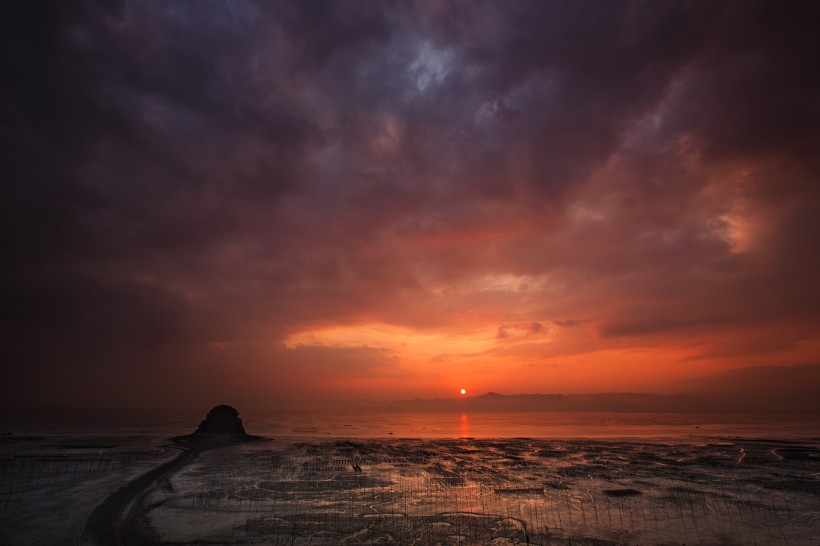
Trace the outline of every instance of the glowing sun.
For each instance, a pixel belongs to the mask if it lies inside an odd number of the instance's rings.
[[[463,388],[459,390],[461,395],[465,395],[467,391],[465,391],[467,390]]]

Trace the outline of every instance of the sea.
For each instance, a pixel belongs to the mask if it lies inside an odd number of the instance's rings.
[[[263,410],[241,413],[246,430],[250,434],[282,439],[295,438],[536,438],[617,438],[708,437],[758,437],[787,439],[820,437],[820,416],[803,414],[764,414],[606,413],[507,412],[350,412],[267,412]],[[37,412],[11,411],[0,414],[0,435],[123,435],[146,434],[171,437],[191,433],[204,417],[205,411],[57,411],[41,410]]]

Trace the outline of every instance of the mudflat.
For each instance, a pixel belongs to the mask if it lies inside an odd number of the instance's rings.
[[[815,544],[820,524],[820,442],[815,438],[787,439],[707,437],[679,439],[470,439],[311,439],[281,438],[274,441],[190,449],[158,437],[13,437],[0,440],[0,544],[94,544],[107,539],[126,544],[347,544],[392,542],[402,544],[460,543],[465,544]],[[112,535],[88,533],[88,528],[117,533]]]

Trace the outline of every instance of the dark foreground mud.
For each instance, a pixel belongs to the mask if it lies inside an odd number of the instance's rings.
[[[132,512],[128,530],[134,543],[193,544],[361,544],[380,543],[419,544],[815,544],[820,522],[819,450],[813,442],[784,444],[764,441],[725,441],[673,442],[509,439],[505,440],[396,440],[304,442],[273,449],[268,446],[222,449],[204,454],[171,476],[168,486],[154,488]]]
[[[724,439],[682,440],[544,440],[520,438],[499,440],[454,439],[450,440],[347,440],[242,444],[202,450],[189,446],[171,457],[169,452],[154,466],[132,475],[92,504],[77,496],[76,511],[85,516],[79,532],[42,517],[43,488],[25,484],[38,476],[37,462],[15,466],[13,458],[5,460],[0,506],[11,507],[0,515],[1,544],[61,543],[112,544],[488,544],[816,544],[820,529],[820,444],[813,440],[791,441]],[[77,491],[84,475],[56,480],[46,486],[53,498],[67,498],[66,491]],[[95,458],[102,459],[115,443],[96,443]],[[50,458],[48,472],[60,478],[59,456]],[[72,510],[54,505],[69,516]]]
[[[160,465],[122,486],[104,500],[91,514],[86,524],[84,541],[88,540],[103,545],[110,545],[114,546],[123,544],[123,536],[127,537],[125,542],[133,542],[139,533],[134,531],[133,524],[129,524],[131,520],[127,517],[130,507],[141,500],[142,496],[159,482],[194,459],[198,454],[198,450],[184,449],[175,458]]]
[[[121,486],[96,507],[89,517],[80,542],[110,546],[119,546],[125,544],[150,544],[161,541],[161,537],[139,526],[134,518],[140,513],[141,500],[155,487],[162,484],[170,485],[169,477],[175,472],[181,469],[207,450],[221,448],[263,440],[264,438],[247,435],[243,432],[235,436],[200,436],[194,435],[177,437],[172,440],[181,450],[178,455]]]

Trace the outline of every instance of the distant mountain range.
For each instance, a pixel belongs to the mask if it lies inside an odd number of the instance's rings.
[[[418,399],[388,402],[375,402],[359,401],[351,409],[396,411],[433,412],[465,411],[474,412],[525,412],[536,411],[559,412],[627,412],[632,413],[649,412],[672,413],[701,413],[718,412],[726,409],[710,399],[688,395],[667,395],[624,393],[580,394],[567,395],[559,394],[521,394],[507,395],[489,392],[479,396],[461,398],[435,399]]]

